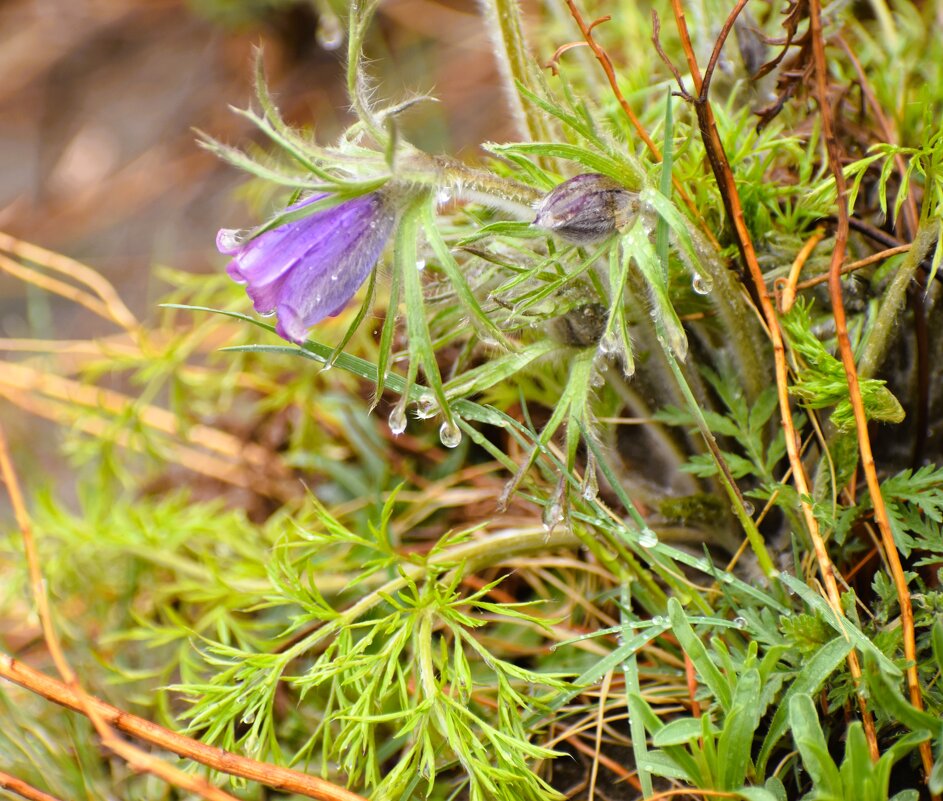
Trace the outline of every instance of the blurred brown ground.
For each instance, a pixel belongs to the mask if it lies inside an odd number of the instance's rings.
[[[261,43],[272,88],[287,118],[298,125],[316,125],[320,142],[331,142],[348,120],[342,84],[342,50],[325,50],[317,38],[318,13],[312,2],[274,2],[266,0],[4,0],[0,10],[0,230],[82,260],[111,279],[134,312],[146,319],[166,289],[152,278],[153,265],[163,264],[194,273],[222,268],[213,246],[216,229],[253,223],[252,213],[233,194],[243,177],[196,146],[194,126],[225,141],[245,145],[259,136],[226,107],[251,103],[251,48]],[[417,91],[431,92],[443,102],[422,104],[409,114],[406,133],[423,148],[475,157],[479,142],[513,136],[501,97],[491,49],[473,1],[391,0],[382,4],[368,49],[381,97],[401,98]],[[100,322],[57,298],[41,298],[11,277],[0,274],[0,337],[82,337],[100,334]]]

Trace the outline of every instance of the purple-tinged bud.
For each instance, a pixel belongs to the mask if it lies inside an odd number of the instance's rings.
[[[612,179],[601,174],[590,173],[578,175],[558,185],[539,204],[533,225],[550,231],[564,240],[580,245],[587,245],[602,241],[627,224],[638,209],[638,194],[628,190]]]

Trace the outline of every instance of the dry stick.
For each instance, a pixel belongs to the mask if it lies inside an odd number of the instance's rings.
[[[106,304],[98,298],[80,288],[27,267],[5,255],[0,254],[0,269],[18,279],[36,286],[47,291],[61,296],[84,307],[95,314],[106,319],[113,320],[112,316]]]
[[[160,749],[197,762],[215,770],[262,784],[285,793],[294,793],[322,801],[366,801],[361,796],[322,779],[287,768],[258,761],[231,753],[219,748],[210,746],[118,709],[92,696],[89,700],[99,716],[120,731],[149,743]],[[5,655],[0,655],[0,676],[59,705],[84,714],[82,706],[77,696],[65,684]]]
[[[899,254],[904,253],[910,250],[912,246],[910,244],[900,245],[871,255],[860,260],[849,263],[841,268],[841,274],[844,275]],[[830,276],[829,272],[797,284],[795,290],[803,290],[828,281]]]
[[[16,794],[31,801],[60,801],[56,797],[39,790],[26,782],[18,778],[4,772],[0,771],[0,788]]]
[[[918,280],[919,287],[910,297],[913,314],[914,334],[916,353],[916,406],[914,418],[915,430],[912,462],[915,468],[922,462],[922,454],[929,436],[929,409],[930,403],[929,372],[929,352],[926,302],[923,293],[926,288],[926,280]],[[858,59],[840,34],[837,38],[839,44],[853,65],[858,77],[861,90],[877,121],[884,143],[897,144],[897,136],[879,103]],[[904,230],[906,238],[913,240],[919,232],[919,216],[914,192],[907,192],[903,208],[903,217],[894,220],[895,226]],[[903,188],[903,181],[906,176],[906,164],[902,154],[896,151],[894,161],[902,183],[898,189],[898,197]],[[901,218],[905,224],[900,226]]]
[[[608,18],[601,19],[587,25],[573,0],[565,0],[570,12],[586,42],[602,67],[611,88],[613,94],[636,131],[656,160],[661,163],[663,157],[659,149],[640,122],[620,89],[612,62],[606,50],[593,37],[593,27]],[[695,204],[686,191],[678,178],[673,176],[672,181],[674,187],[685,204],[699,222],[702,230],[716,249],[720,250],[720,245]]]
[[[861,396],[856,365],[847,329],[847,321],[842,298],[841,271],[849,230],[846,190],[840,151],[827,98],[827,66],[821,18],[820,0],[810,0],[809,9],[813,56],[815,67],[815,90],[820,111],[830,170],[836,181],[838,221],[828,283],[840,353],[846,376],[857,429],[857,435],[863,470],[872,500],[874,515],[880,531],[887,561],[898,595],[905,658],[911,663],[906,672],[911,702],[919,710],[924,709],[916,662],[917,657],[912,604],[900,558],[890,527],[887,511],[881,491],[871,447],[866,414]],[[927,778],[934,764],[930,742],[923,742],[919,748]]]
[[[820,228],[815,230],[810,238],[803,246],[799,252],[792,266],[781,295],[780,306],[784,313],[791,309],[795,301],[798,282],[801,271],[814,249],[824,236],[824,230]]]
[[[132,330],[139,328],[138,321],[121,299],[112,284],[90,267],[75,260],[16,238],[0,231],[0,250],[4,250],[20,258],[42,266],[50,270],[66,275],[91,289],[101,300],[108,312],[104,316],[125,329]]]
[[[191,775],[122,740],[94,707],[91,697],[82,688],[69,664],[53,627],[52,618],[30,520],[13,466],[2,425],[0,425],[0,475],[5,483],[17,524],[20,529],[27,560],[31,590],[35,600],[45,643],[58,671],[76,698],[81,710],[91,721],[104,747],[126,761],[135,772],[152,774],[177,787],[197,794],[209,801],[239,801],[201,777]]]
[[[778,316],[767,289],[745,221],[736,183],[721,142],[708,97],[710,72],[702,82],[680,0],[671,0],[677,27],[697,91],[697,97],[691,97],[681,84],[681,91],[694,105],[706,151],[731,220],[734,226],[740,251],[749,271],[771,339],[774,353],[777,394],[789,460],[802,511],[830,603],[840,621],[844,618],[834,569],[811,506],[805,499],[811,495],[808,477],[801,459],[798,438],[792,414],[788,389],[788,371],[783,338]],[[863,696],[859,692],[858,701],[870,752],[874,758],[878,752],[874,722]],[[711,58],[711,66],[715,65],[723,44],[746,0],[740,0],[725,22]],[[852,649],[846,658],[856,687],[860,685],[862,674],[857,652]],[[660,45],[656,26],[654,41],[659,54],[668,61]]]
[[[171,441],[174,463],[191,471],[287,503],[297,496],[296,485],[277,478],[272,479],[261,469],[251,469],[248,465],[228,460],[179,442]],[[102,417],[82,414],[63,402],[6,386],[0,380],[0,396],[30,413],[95,437],[112,437],[115,443],[131,450],[145,452],[145,446],[136,438],[131,436],[124,429],[113,433],[111,423]],[[10,365],[5,362],[0,362],[0,374]]]

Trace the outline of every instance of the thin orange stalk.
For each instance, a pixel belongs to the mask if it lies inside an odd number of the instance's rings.
[[[789,460],[802,511],[829,602],[839,619],[844,619],[834,569],[810,504],[804,499],[810,495],[809,481],[802,461],[788,393],[788,370],[782,333],[777,313],[766,288],[765,282],[745,220],[735,180],[722,145],[709,101],[702,89],[703,83],[685,21],[681,0],[672,0],[675,19],[697,92],[695,102],[706,148],[736,231],[742,255],[747,266],[769,331],[774,353],[777,394]],[[858,694],[858,702],[871,756],[876,759],[878,752],[874,722],[863,695]],[[847,658],[849,669],[856,686],[860,686],[862,673],[857,653],[852,649]],[[735,9],[734,15],[744,6],[746,0],[742,0]]]
[[[196,794],[209,801],[238,801],[234,797],[200,777],[186,773],[161,759],[126,742],[116,734],[111,726],[95,707],[91,698],[81,686],[65,655],[53,625],[51,611],[30,520],[10,456],[4,431],[0,425],[0,474],[5,484],[22,538],[27,561],[31,589],[35,600],[45,642],[51,657],[64,681],[76,698],[81,710],[91,722],[103,746],[124,760],[134,772],[152,774],[177,787]]]
[[[815,89],[821,116],[830,169],[836,182],[838,223],[828,283],[840,354],[848,383],[849,395],[854,414],[862,466],[873,504],[874,516],[880,532],[885,554],[898,597],[905,658],[910,662],[906,675],[911,704],[920,711],[924,708],[916,662],[917,656],[912,605],[906,579],[891,529],[877,474],[867,426],[868,422],[859,387],[857,368],[848,333],[841,284],[841,271],[849,230],[848,210],[845,195],[846,188],[839,149],[827,96],[827,66],[821,18],[820,0],[810,0],[809,10],[815,72]],[[921,758],[927,777],[933,766],[933,757],[930,742],[924,742],[920,747]]]

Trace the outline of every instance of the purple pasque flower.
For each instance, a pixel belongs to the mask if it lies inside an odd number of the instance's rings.
[[[244,284],[257,312],[264,315],[278,313],[277,334],[295,343],[304,342],[308,329],[325,318],[339,314],[347,305],[375,265],[394,227],[396,215],[387,193],[374,191],[269,230],[247,241],[242,239],[238,231],[223,229],[217,234],[217,248],[222,253],[233,257],[226,270],[233,279]],[[319,193],[287,208],[286,213],[301,209],[327,196]]]

